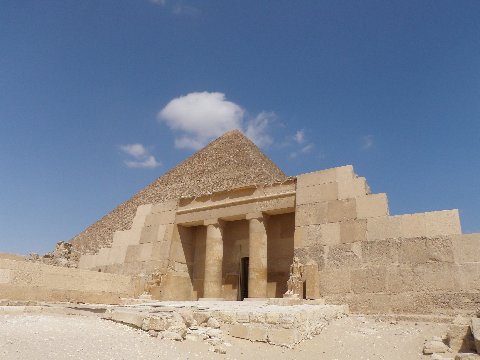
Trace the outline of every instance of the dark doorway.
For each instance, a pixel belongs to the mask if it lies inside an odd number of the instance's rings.
[[[248,282],[249,262],[249,258],[247,257],[243,257],[242,259],[241,257],[240,270],[240,276],[239,297],[242,302],[245,298],[248,298]]]

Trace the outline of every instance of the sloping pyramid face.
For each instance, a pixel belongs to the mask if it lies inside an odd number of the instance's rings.
[[[269,184],[286,180],[286,175],[270,160],[247,138],[239,130],[234,130],[223,135],[159,178],[108,214],[76,236],[71,241],[75,250],[81,254],[98,252],[100,248],[109,246],[112,240],[114,232],[118,230],[126,230],[130,227],[138,206],[145,204],[158,203],[166,200],[179,198],[205,195],[211,193],[249,185]]]

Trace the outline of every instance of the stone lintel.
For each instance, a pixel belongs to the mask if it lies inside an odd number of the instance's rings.
[[[261,220],[266,218],[266,215],[261,212],[254,212],[250,213],[247,213],[245,217],[247,221],[248,220],[257,219]]]

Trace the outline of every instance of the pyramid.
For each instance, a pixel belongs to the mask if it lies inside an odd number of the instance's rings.
[[[238,129],[226,133],[172,169],[113,210],[109,213],[70,240],[76,254],[90,254],[97,253],[100,248],[107,247],[112,243],[114,231],[130,229],[138,205],[157,203],[167,200],[183,197],[193,197],[244,186],[253,185],[270,184],[286,180],[287,176],[269,159],[260,151],[256,145],[247,138]]]

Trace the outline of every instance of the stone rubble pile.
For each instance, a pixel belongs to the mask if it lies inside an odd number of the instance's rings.
[[[204,341],[210,345],[210,350],[217,353],[226,354],[226,348],[231,345],[225,341],[224,333],[220,328],[220,322],[215,318],[208,314],[194,313],[190,311],[160,311],[154,314],[128,311],[117,311],[113,310],[106,313],[103,318],[121,323],[141,329],[149,333],[150,336],[168,340],[181,341],[187,340],[192,341]]]
[[[39,262],[48,265],[67,267],[72,268],[76,268],[78,265],[77,259],[78,255],[72,244],[68,242],[61,241],[56,244],[54,251],[45,254],[41,256],[36,253],[32,253],[28,256],[27,260],[33,262]]]
[[[480,317],[470,318],[457,316],[449,327],[448,331],[445,338],[435,337],[431,340],[425,342],[423,352],[426,355],[431,355],[431,358],[437,360],[452,360],[454,355],[454,360],[480,360]]]

